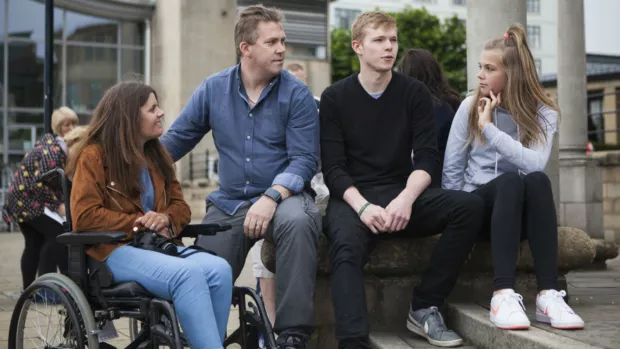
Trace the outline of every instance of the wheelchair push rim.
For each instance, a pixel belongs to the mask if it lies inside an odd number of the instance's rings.
[[[27,288],[18,300],[12,315],[9,333],[9,349],[24,349],[35,348],[56,349],[85,348],[84,327],[78,309],[74,301],[66,290],[51,282],[38,281]]]

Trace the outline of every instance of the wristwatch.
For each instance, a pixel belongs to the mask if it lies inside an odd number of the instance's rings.
[[[263,194],[263,195],[268,197],[273,200],[278,204],[282,201],[282,197],[281,193],[277,190],[273,188],[269,187]]]

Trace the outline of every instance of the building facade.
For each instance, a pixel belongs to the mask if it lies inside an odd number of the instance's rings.
[[[356,16],[363,12],[370,11],[378,8],[384,11],[395,12],[401,11],[408,6],[415,9],[424,7],[432,14],[443,20],[455,15],[465,23],[467,15],[467,0],[336,0],[329,4],[329,18],[330,28],[342,27],[350,28]],[[526,0],[527,14],[527,26],[528,40],[533,53],[539,74],[546,74],[555,73],[557,69],[557,0]],[[489,37],[500,35],[503,33],[489,33]]]
[[[140,78],[153,85],[159,93],[160,102],[166,113],[166,124],[170,125],[201,81],[212,74],[236,63],[233,31],[237,10],[257,1],[235,0],[212,0],[206,1],[184,0],[55,0],[54,19],[53,107],[68,106],[78,113],[81,124],[86,124],[106,89],[123,79]],[[0,0],[0,123],[0,145],[2,176],[2,187],[6,188],[12,168],[21,160],[24,154],[43,133],[43,106],[45,7],[43,0]],[[320,94],[330,83],[327,49],[327,4],[325,0],[313,1],[289,1],[274,0],[261,2],[267,6],[276,6],[284,11],[287,36],[288,63],[295,62],[303,64],[309,72],[309,85],[314,94]],[[211,137],[207,136],[194,153],[194,164],[189,164],[187,158],[179,164],[183,179],[205,177],[214,172],[213,164],[217,156]],[[191,167],[197,174],[188,173]]]

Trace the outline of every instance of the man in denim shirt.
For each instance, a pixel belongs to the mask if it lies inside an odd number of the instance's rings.
[[[277,251],[277,295],[275,331],[278,335],[279,348],[303,348],[314,326],[313,301],[315,281],[318,238],[321,230],[321,213],[305,189],[317,171],[319,135],[318,114],[313,96],[304,83],[282,69],[285,52],[282,16],[279,11],[261,6],[250,6],[241,12],[235,27],[235,41],[240,64],[209,77],[195,91],[187,105],[161,141],[175,161],[184,156],[211,130],[219,156],[219,168],[220,188],[208,196],[205,222],[231,224],[233,229],[210,237],[200,237],[199,245],[212,250],[231,264],[235,279],[239,276],[249,250],[257,239],[264,238],[274,241]]]

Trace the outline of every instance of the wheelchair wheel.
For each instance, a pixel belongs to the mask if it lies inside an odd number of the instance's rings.
[[[69,296],[78,310],[78,315],[81,319],[83,328],[83,334],[89,349],[99,349],[98,332],[98,328],[93,315],[92,309],[85,296],[79,286],[69,278],[64,275],[56,273],[43,274],[35,282],[49,282],[57,286],[66,291],[65,294]]]
[[[139,319],[130,318],[129,321],[129,336],[131,341],[133,342],[139,335],[141,330],[142,330],[143,322],[138,320]]]
[[[85,345],[84,328],[77,306],[66,290],[49,281],[37,281],[27,288],[18,300],[11,319],[9,333],[9,349],[22,349],[35,347],[54,348],[71,348],[82,349]]]

